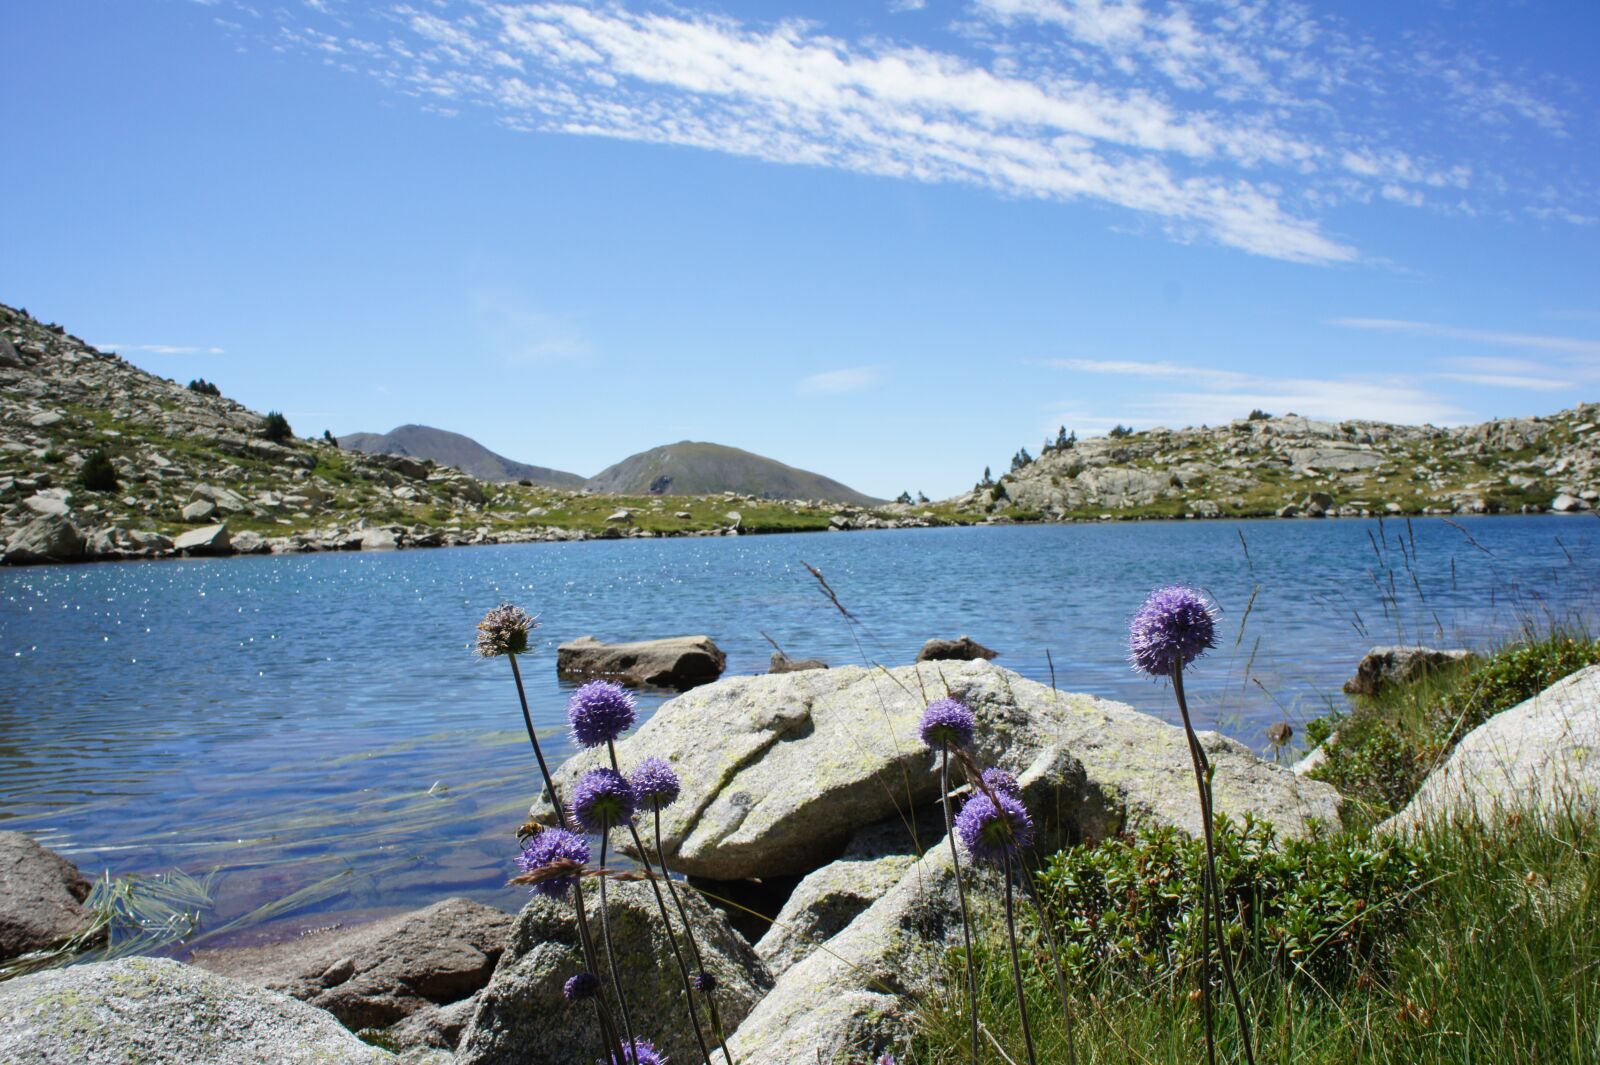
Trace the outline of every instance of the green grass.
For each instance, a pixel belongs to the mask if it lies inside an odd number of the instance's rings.
[[[1593,817],[1566,812],[1494,824],[1433,825],[1419,836],[1421,886],[1366,900],[1365,909],[1404,907],[1404,919],[1385,931],[1387,949],[1346,983],[1326,985],[1280,966],[1247,962],[1240,972],[1259,1062],[1292,1065],[1340,1065],[1351,1062],[1469,1065],[1496,1063],[1572,1063],[1600,1061],[1600,828]],[[1072,984],[1078,1062],[1190,1065],[1204,1060],[1204,1034],[1190,982],[1167,971],[1106,967]],[[1025,1061],[1009,967],[998,929],[990,928],[978,950],[985,1065]],[[946,993],[923,1008],[924,1026],[908,1056],[917,1065],[955,1065],[968,1059],[958,957],[952,956]],[[1026,979],[1040,1062],[1066,1061],[1062,1005],[1037,937],[1031,936]],[[1237,1026],[1224,995],[1218,998],[1219,1059],[1242,1061]]]

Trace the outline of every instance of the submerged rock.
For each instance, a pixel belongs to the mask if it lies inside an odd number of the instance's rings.
[[[999,653],[972,640],[969,636],[964,635],[955,640],[933,639],[928,640],[921,649],[917,657],[917,662],[953,660],[959,661],[984,660],[991,660],[998,657]]]
[[[166,959],[132,958],[49,971],[0,983],[0,1060],[10,1065],[363,1065],[393,1063],[393,1055],[363,1043],[330,1015],[289,997]]]
[[[1440,817],[1461,816],[1489,819],[1497,813],[1522,812],[1556,813],[1561,811],[1600,812],[1600,666],[1591,666],[1559,681],[1532,698],[1493,717],[1463,738],[1443,765],[1429,774],[1409,804],[1380,828],[1387,831],[1410,829]]]
[[[770,658],[769,669],[769,674],[779,674],[829,668],[828,664],[820,659],[793,659],[779,652],[773,652]]]
[[[90,917],[83,907],[92,887],[72,863],[21,832],[0,831],[0,963],[30,952],[50,949],[80,933]]]
[[[557,652],[557,673],[569,677],[606,677],[627,684],[684,689],[716,680],[726,667],[726,656],[707,635],[677,637],[628,643],[606,644],[589,635],[560,645]]]
[[[1372,648],[1359,663],[1355,675],[1344,684],[1343,689],[1348,695],[1377,696],[1386,686],[1406,684],[1427,674],[1469,659],[1472,653],[1463,649],[1438,650],[1421,646],[1386,646]]]
[[[534,897],[518,916],[505,953],[462,1038],[455,1058],[457,1065],[591,1065],[599,1056],[601,1042],[592,1002],[565,1002],[561,990],[567,978],[584,969],[572,902]],[[673,1062],[701,1061],[684,1004],[681,977],[672,955],[650,886],[639,882],[614,882],[608,887],[610,931],[636,1035],[649,1038]],[[770,976],[746,942],[696,892],[680,885],[679,893],[688,911],[703,958],[703,968],[717,979],[717,1004],[725,1027],[730,1034],[771,986]],[[589,924],[598,948],[601,929],[597,886],[591,881],[584,889]],[[610,974],[602,958],[600,976],[609,988]],[[699,1015],[710,1039],[709,1023],[703,1008]]]

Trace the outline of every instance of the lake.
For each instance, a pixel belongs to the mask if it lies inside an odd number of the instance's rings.
[[[1152,586],[1181,579],[1206,589],[1223,609],[1221,647],[1197,665],[1189,685],[1199,720],[1264,750],[1264,726],[1286,717],[1297,726],[1344,700],[1338,689],[1368,646],[1401,641],[1484,648],[1528,625],[1593,624],[1600,599],[1600,523],[1589,517],[1504,517],[1383,523],[1363,520],[1030,526],[524,545],[389,553],[261,557],[0,570],[0,827],[29,831],[91,873],[214,872],[208,927],[223,941],[431,902],[454,893],[513,908],[524,895],[503,885],[517,848],[513,833],[538,785],[507,666],[469,652],[484,610],[508,599],[542,616],[533,651],[522,662],[536,719],[558,760],[572,749],[562,732],[567,685],[554,676],[555,645],[588,633],[610,641],[705,632],[727,652],[729,675],[765,672],[773,639],[793,657],[821,657],[834,664],[907,664],[926,638],[967,634],[1001,652],[1000,665],[1066,689],[1104,695],[1174,720],[1170,692],[1126,666],[1125,622]],[[836,611],[802,563],[818,567],[856,620]],[[666,696],[641,696],[646,713]]]

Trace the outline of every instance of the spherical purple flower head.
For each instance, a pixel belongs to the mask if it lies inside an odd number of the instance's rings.
[[[619,684],[609,681],[597,680],[585,683],[574,692],[569,701],[567,712],[575,739],[584,747],[595,747],[616,740],[633,725],[636,715],[634,697]]]
[[[718,985],[715,977],[711,972],[701,970],[691,980],[691,985],[695,990],[705,993],[709,993],[715,991]]]
[[[538,626],[536,619],[512,604],[505,603],[488,611],[478,626],[476,652],[483,657],[494,657],[511,654],[522,654],[528,649],[528,633]]]
[[[1020,786],[1017,780],[1011,773],[999,768],[992,768],[982,772],[982,780],[988,790],[998,795],[1008,795],[1015,799],[1021,800],[1022,796]]]
[[[947,746],[958,747],[970,745],[973,739],[976,723],[975,715],[967,705],[954,698],[944,698],[929,704],[921,718],[920,735],[926,745],[937,750]]]
[[[635,769],[630,782],[634,790],[637,805],[643,809],[653,806],[664,808],[676,801],[681,791],[681,780],[665,760],[652,756],[640,763]]]
[[[611,768],[594,768],[584,773],[573,792],[572,813],[578,824],[589,832],[599,833],[624,824],[632,817],[635,804],[634,791],[625,778]]]
[[[563,987],[563,997],[568,1001],[579,1001],[593,997],[599,992],[601,984],[599,978],[591,972],[583,971],[568,978]]]
[[[562,861],[586,863],[590,856],[589,843],[581,836],[561,828],[547,828],[529,840],[521,855],[516,858],[516,865],[525,873],[535,872]],[[564,899],[576,879],[575,875],[548,878],[532,885],[531,891],[553,899]]]
[[[666,1065],[668,1057],[657,1050],[649,1040],[636,1037],[629,1046],[622,1048],[622,1060],[618,1063],[615,1053],[610,1055],[613,1065]],[[596,1065],[605,1065],[604,1061],[597,1061]]]
[[[877,1065],[897,1065],[897,1061],[892,1052],[885,1051],[877,1061]]]
[[[976,794],[965,803],[955,820],[955,830],[964,847],[974,859],[999,863],[1008,854],[1015,859],[1020,848],[1031,844],[1033,837],[1033,822],[1021,800],[997,791],[994,800],[983,794]]]
[[[1170,677],[1216,644],[1214,609],[1202,594],[1186,586],[1174,585],[1155,590],[1135,615],[1130,625],[1130,657],[1134,668],[1158,676]]]

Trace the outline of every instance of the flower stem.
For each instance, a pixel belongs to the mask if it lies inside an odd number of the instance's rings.
[[[947,841],[950,849],[961,914],[965,964],[965,974],[969,1020],[971,1061],[976,1065],[979,1058],[979,1019],[970,917],[964,884],[962,880],[959,853],[953,827],[949,780],[949,746],[941,747],[941,794]]]
[[[629,818],[627,825],[647,878],[650,883],[670,946],[678,967],[685,994],[685,1000],[695,1037],[706,1065],[713,1065],[695,1005],[693,988],[687,966],[673,930],[662,892],[652,872],[649,854],[638,832],[633,819]],[[620,777],[621,773],[614,743],[609,741],[607,745],[613,769]],[[688,934],[688,923],[685,917],[684,922],[685,933]]]
[[[1208,1055],[1214,1052],[1211,1014],[1209,1006],[1209,952],[1205,931],[1214,920],[1224,978],[1238,1018],[1243,1051],[1247,1065],[1255,1065],[1250,1025],[1235,978],[1221,911],[1221,901],[1215,861],[1214,820],[1211,786],[1211,767],[1192,725],[1184,692],[1181,667],[1176,667],[1171,675],[1195,771],[1201,807],[1206,862],[1204,892],[1206,900],[1203,928],[1202,992],[1206,999]]]
[[[684,905],[672,879],[665,860],[661,831],[660,805],[653,802],[654,826],[654,837],[657,863],[684,928],[687,941],[694,956],[697,970],[705,971],[704,958],[699,948]],[[727,1064],[734,1065],[734,1060],[728,1047],[716,1002],[714,991],[707,991],[705,995],[715,1031]]]
[[[610,932],[605,875],[599,878],[600,910],[603,943],[613,986],[620,1007],[627,1047],[631,1050],[635,1040],[634,1030],[620,980],[620,973]],[[600,867],[605,867],[609,829],[609,824],[604,824],[600,836]]]
[[[528,701],[515,654],[507,654],[511,667],[528,736],[546,788],[560,824],[566,825],[566,814],[532,723]],[[581,879],[574,879],[574,885],[576,918],[579,934],[580,947],[589,971],[598,972],[597,956],[588,924]],[[602,996],[597,996],[597,1008],[602,1019],[603,1038],[616,1043],[616,1050],[606,1052],[621,1055],[621,1045],[616,1038],[614,1025],[611,1021]]]
[[[1005,881],[1005,910],[1011,963],[1018,1001],[1018,1005],[1029,1065],[1037,1065],[1026,999],[1026,993],[1021,969],[1015,928],[1014,895],[1010,849],[1008,845],[1003,851],[1003,869]]]

